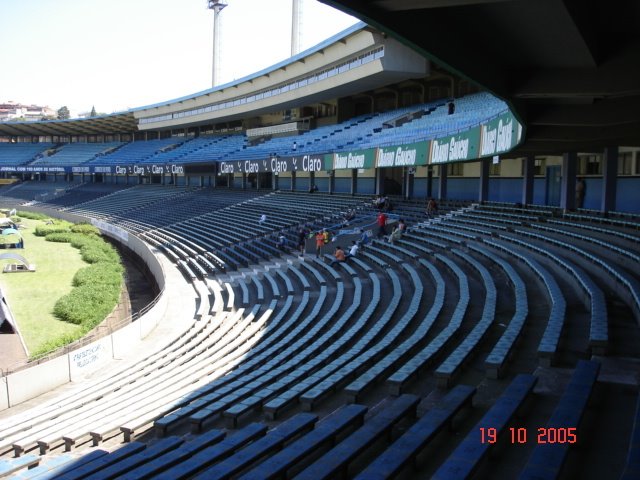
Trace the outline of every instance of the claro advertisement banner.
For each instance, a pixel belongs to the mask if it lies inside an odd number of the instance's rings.
[[[333,165],[333,155],[328,155],[320,154],[318,155],[303,155],[292,157],[274,157],[267,159],[219,162],[219,167],[218,172],[221,174],[254,173],[273,172],[271,173],[302,172],[309,172],[328,171],[332,169]]]
[[[33,165],[4,166],[0,167],[0,172],[34,173],[87,174],[104,174],[127,175],[165,175],[174,174],[181,175],[185,173],[185,164],[149,164],[96,166],[92,165],[88,166],[65,166],[37,165]]]

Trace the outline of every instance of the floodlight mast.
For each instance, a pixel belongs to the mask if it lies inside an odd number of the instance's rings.
[[[291,42],[291,56],[297,55],[300,51],[300,28],[302,13],[302,0],[292,0],[292,19]]]
[[[208,0],[208,9],[213,10],[214,14],[213,29],[213,38],[212,61],[212,87],[215,87],[218,80],[219,73],[220,43],[220,21],[219,14],[228,4],[221,0]]]

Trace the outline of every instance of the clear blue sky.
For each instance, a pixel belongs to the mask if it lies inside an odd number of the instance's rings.
[[[11,101],[49,106],[56,109],[65,104],[76,115],[95,106],[98,112],[110,113],[181,97],[210,87],[213,28],[213,12],[207,9],[207,0],[0,0],[0,102]],[[220,83],[224,83],[267,67],[288,57],[290,52],[291,16],[291,0],[227,0],[228,5],[221,14],[223,51],[221,57]],[[306,49],[353,24],[356,20],[314,0],[303,0],[301,48]]]

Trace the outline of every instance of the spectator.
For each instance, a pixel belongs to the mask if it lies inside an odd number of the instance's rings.
[[[432,217],[436,215],[438,211],[438,206],[435,200],[431,197],[430,197],[427,203],[426,211],[426,215],[431,218]]]
[[[356,256],[359,248],[358,244],[355,240],[353,241],[349,251],[345,256],[345,258],[349,258],[354,257]]]
[[[393,230],[391,234],[389,235],[388,240],[391,244],[393,244],[402,238],[403,233],[397,225]]]
[[[377,217],[376,223],[377,222],[378,227],[377,238],[381,238],[385,236],[386,234],[386,228],[387,216],[384,212],[380,212]]]
[[[281,233],[278,238],[277,244],[276,245],[278,249],[282,251],[286,251],[287,247],[287,240],[283,233]]]
[[[310,189],[310,193],[313,193],[318,191],[318,188],[316,184],[312,184],[314,185],[311,185]]]
[[[370,239],[370,237],[367,231],[363,230],[359,239],[357,242],[358,246],[364,250],[365,245],[369,243]]]
[[[301,226],[297,234],[298,247],[301,256],[304,256],[305,243],[308,233],[307,229],[303,226]]]
[[[345,212],[343,219],[343,226],[348,226],[350,221],[351,221],[355,218],[356,214],[355,210],[351,209],[350,209]]]
[[[402,234],[406,233],[406,229],[407,227],[405,222],[404,219],[400,218],[397,226],[399,230],[400,230]]]
[[[266,214],[262,214],[258,223],[260,224],[258,225],[262,225],[266,222],[267,218]]]
[[[339,246],[337,246],[334,253],[334,258],[331,263],[333,264],[337,262],[343,262],[346,260],[346,256],[344,250]]]
[[[582,177],[578,177],[575,189],[575,208],[578,209],[583,208],[585,195],[586,191],[586,185],[585,181]]]
[[[382,210],[386,212],[391,212],[393,209],[393,205],[390,199],[386,196],[384,196],[383,199]]]
[[[325,242],[325,238],[323,232],[319,231],[318,231],[315,236],[316,244],[316,258],[319,258],[321,253],[322,247],[324,246]]]
[[[325,228],[322,232],[324,240],[324,244],[328,244],[330,242],[331,236],[329,231]]]

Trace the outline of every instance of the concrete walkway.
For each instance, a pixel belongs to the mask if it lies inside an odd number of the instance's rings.
[[[22,364],[27,361],[27,355],[23,347],[20,337],[17,333],[2,333],[0,336],[0,370],[10,370],[13,366]]]

